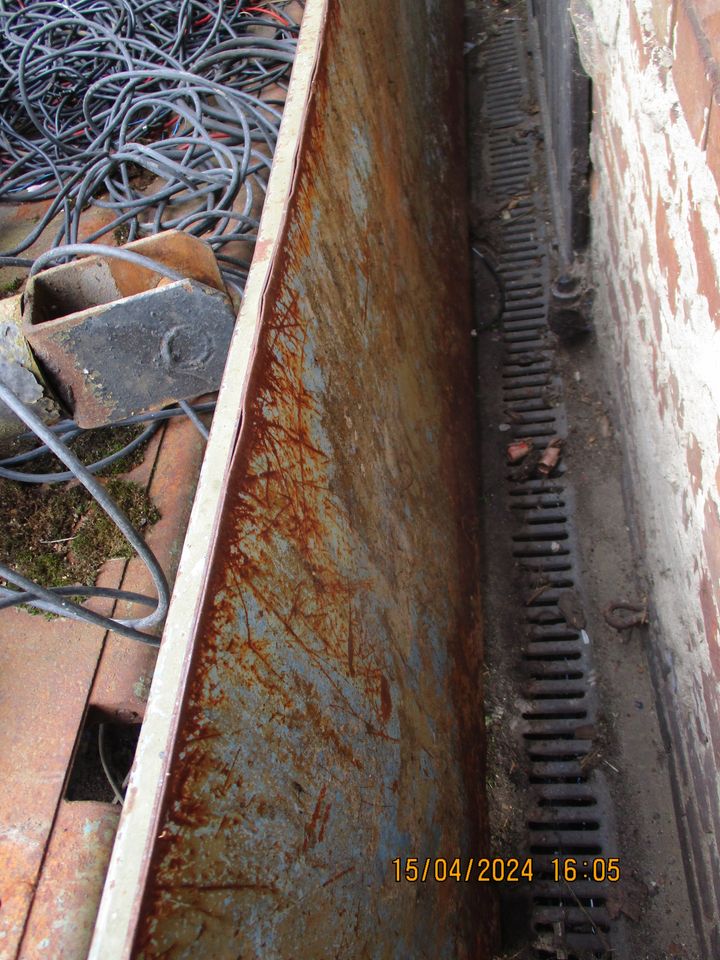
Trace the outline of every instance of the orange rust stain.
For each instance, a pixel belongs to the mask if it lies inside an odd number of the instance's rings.
[[[380,684],[381,706],[380,711],[382,720],[385,725],[389,721],[392,711],[392,702],[390,686],[386,677],[383,674],[380,678]]]
[[[303,852],[307,851],[309,845],[314,845],[317,841],[315,834],[317,825],[320,818],[323,807],[323,802],[327,789],[327,785],[323,785],[318,796],[311,818],[305,829],[305,838],[303,844]]]
[[[322,886],[325,887],[335,882],[339,879],[355,870],[355,866],[351,866],[335,874],[323,882]]]
[[[320,828],[318,835],[318,842],[322,842],[324,838],[325,831],[329,816],[332,805],[329,803],[326,804]]]

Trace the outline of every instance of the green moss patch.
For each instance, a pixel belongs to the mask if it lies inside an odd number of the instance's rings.
[[[60,586],[77,583],[90,585],[94,583],[103,564],[111,558],[131,558],[135,552],[115,525],[81,486],[64,484],[46,487],[26,485],[0,479],[0,560],[23,575],[47,587]],[[113,477],[105,484],[108,491],[138,530],[142,531],[159,520],[160,513],[144,489],[131,481]]]
[[[0,284],[0,299],[5,299],[15,294],[21,287],[23,283],[23,277],[17,277],[9,281]]]

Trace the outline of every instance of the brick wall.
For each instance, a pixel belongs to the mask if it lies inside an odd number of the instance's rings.
[[[593,264],[597,289],[596,330],[613,377],[630,469],[639,540],[652,582],[651,652],[666,720],[678,784],[678,801],[696,898],[705,928],[708,956],[720,957],[720,860],[717,849],[720,830],[720,289],[720,0],[571,0],[583,58],[594,82],[591,203]]]

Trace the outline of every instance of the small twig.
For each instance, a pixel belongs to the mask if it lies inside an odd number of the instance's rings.
[[[580,900],[569,882],[563,877],[563,881],[566,886],[582,912],[586,917],[602,943],[603,950],[609,953],[615,953],[606,939],[601,929],[592,918]]]
[[[52,540],[40,540],[39,543],[46,545],[68,542],[74,540],[77,535],[74,535],[69,537]]]
[[[529,606],[537,599],[547,590],[553,585],[549,582],[545,582],[532,592],[526,600],[524,605]]]

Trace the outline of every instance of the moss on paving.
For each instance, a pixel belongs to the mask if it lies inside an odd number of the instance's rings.
[[[134,551],[115,525],[82,487],[75,484],[63,484],[41,487],[0,479],[0,560],[23,575],[47,587],[94,583],[104,562],[112,557],[130,558]],[[156,522],[161,515],[145,490],[135,482],[113,477],[104,486],[136,527],[142,531]]]
[[[9,281],[0,284],[0,299],[5,299],[15,294],[20,288],[24,282],[22,277],[17,277]]]
[[[113,557],[132,558],[134,550],[114,523],[93,499],[70,547],[69,554],[71,565],[81,583],[94,582],[104,561]],[[157,522],[161,515],[144,488],[133,482],[119,478],[113,478],[106,484],[108,491],[136,528],[141,531]]]

